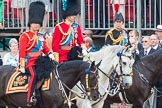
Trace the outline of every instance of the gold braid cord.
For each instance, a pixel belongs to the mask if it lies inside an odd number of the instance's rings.
[[[25,68],[25,58],[20,58],[20,68]]]
[[[60,27],[60,24],[57,25],[60,31],[63,35],[63,37],[61,41],[60,45],[62,45],[67,42],[69,37],[70,37],[70,34],[71,32],[74,33],[74,31],[71,26],[69,28],[67,32],[65,32],[67,33],[63,32],[61,25]],[[66,39],[63,43],[63,41],[66,37]],[[73,35],[73,34],[72,33],[72,35]]]
[[[70,34],[71,32],[73,36],[74,35],[74,31],[72,27],[70,26],[67,32],[68,33],[63,32],[63,31],[61,27],[59,23],[58,25],[57,25],[60,31],[63,35],[63,37],[61,41],[60,40],[60,45],[62,45],[67,42],[70,36]],[[66,39],[65,41],[63,40]]]
[[[121,33],[117,39],[114,39],[112,32],[114,29],[115,28],[112,29],[106,33],[105,38],[105,42],[108,36],[110,36],[110,38],[113,42],[113,45],[115,45],[121,41],[122,41],[124,37]]]
[[[33,41],[32,45],[28,48],[27,47],[26,51],[29,51],[34,45],[38,40],[38,37],[35,33],[33,37],[34,38],[30,38],[30,36],[26,33],[25,33],[27,37],[29,40],[29,42]]]

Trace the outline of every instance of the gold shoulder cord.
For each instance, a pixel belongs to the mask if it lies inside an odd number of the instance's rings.
[[[105,36],[105,42],[107,38],[109,35],[112,35],[112,31],[115,29],[113,28],[108,31],[107,32]]]
[[[72,27],[70,26],[67,33],[63,32],[63,31],[60,25],[58,23],[58,27],[61,33],[66,36],[69,35],[72,30]]]
[[[57,25],[61,33],[63,34],[64,38],[62,38],[62,40],[60,41],[61,42],[60,45],[62,45],[68,41],[68,38],[69,38],[70,34],[72,32],[72,33],[75,33],[73,32],[74,31],[71,26],[69,28],[67,33],[63,32],[63,30],[62,29],[61,26],[59,24]],[[65,39],[65,36],[68,36],[66,37],[67,38],[64,42],[63,41]],[[62,42],[63,42],[63,43]]]
[[[113,42],[113,46],[114,45],[118,43],[122,40],[124,39],[122,38],[124,38],[122,34],[121,33],[117,39],[114,39],[113,34],[112,36],[112,31],[115,29],[112,29],[106,33],[105,42],[108,36],[110,36],[110,38]]]
[[[29,43],[29,42],[33,41],[32,45],[27,49],[25,50],[28,51],[34,46],[35,42],[37,42],[38,38],[35,33],[33,37],[34,38],[30,38],[29,34],[25,33],[27,37],[29,40],[28,45]]]

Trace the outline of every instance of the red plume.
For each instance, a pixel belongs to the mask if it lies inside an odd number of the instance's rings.
[[[120,4],[114,4],[115,11],[116,13],[120,10],[119,9]]]

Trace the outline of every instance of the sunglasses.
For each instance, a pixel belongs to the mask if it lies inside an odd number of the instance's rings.
[[[147,43],[149,41],[142,41],[142,43]]]

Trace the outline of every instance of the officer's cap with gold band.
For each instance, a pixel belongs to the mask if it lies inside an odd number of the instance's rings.
[[[29,7],[29,18],[28,25],[30,28],[30,24],[33,23],[37,23],[41,25],[42,26],[44,16],[45,12],[45,7],[44,3],[40,1],[35,1],[37,2],[32,2]]]
[[[66,17],[74,15],[80,14],[80,6],[81,8],[80,3],[82,1],[78,0],[61,0],[61,10],[62,14],[61,12],[63,19],[66,19]]]
[[[119,12],[115,13],[115,17],[114,21],[120,21],[124,22],[124,19],[122,13],[117,13]]]

